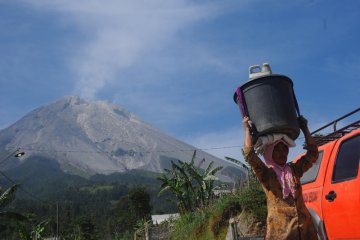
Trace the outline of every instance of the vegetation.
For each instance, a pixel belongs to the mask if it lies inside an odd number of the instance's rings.
[[[180,161],[176,165],[173,161],[171,170],[166,169],[166,173],[159,178],[162,182],[160,193],[167,191],[172,192],[176,198],[178,208],[181,214],[180,218],[175,221],[174,229],[172,236],[172,240],[189,239],[224,239],[228,230],[229,223],[229,219],[243,212],[247,214],[259,222],[265,222],[267,212],[266,205],[266,197],[260,185],[256,180],[254,175],[249,175],[247,180],[246,189],[243,184],[240,192],[225,195],[215,200],[214,190],[216,177],[213,175],[223,167],[213,168],[213,163],[210,163],[204,172],[198,167],[194,166],[195,151],[193,155],[192,160],[188,163]],[[231,158],[226,158],[240,166],[249,170],[246,165],[235,159]]]
[[[175,195],[179,211],[182,215],[187,212],[191,212],[199,208],[205,208],[209,206],[214,197],[215,181],[218,180],[215,174],[224,167],[221,166],[213,168],[213,162],[211,162],[203,172],[199,166],[195,166],[194,162],[196,155],[196,151],[194,151],[191,161],[189,163],[181,161],[177,164],[171,161],[172,166],[171,170],[165,169],[166,174],[164,174],[158,178],[162,183],[159,194],[169,191]]]
[[[76,194],[68,192],[65,196],[69,199],[60,201],[58,215],[59,213],[59,235],[64,239],[125,239],[119,238],[127,235],[131,236],[139,223],[151,219],[151,213],[150,196],[147,192],[144,187],[133,187],[128,189],[128,193],[120,198],[116,203],[112,204],[108,201],[100,202],[106,199],[107,194],[97,192],[92,203],[88,197],[91,191],[82,198],[83,202],[71,201],[77,199]],[[12,214],[2,214],[1,220],[8,216],[12,217],[2,221],[7,223],[0,232],[0,239],[19,239],[23,240],[40,239],[44,236],[56,236],[56,231],[57,223],[55,207],[48,202],[41,202],[25,199],[19,199],[13,202],[15,207],[8,206],[8,209],[15,208],[24,215],[19,214],[12,212]],[[38,219],[43,219],[46,215],[50,219],[39,222]],[[10,213],[10,211],[1,211],[1,213]],[[53,213],[53,215],[49,217],[49,213]]]
[[[21,188],[32,194],[31,196],[20,190],[13,194],[11,199],[3,209],[1,204],[0,212],[19,212],[28,219],[23,222],[13,219],[0,220],[0,224],[4,225],[0,234],[0,239],[28,239],[38,231],[42,236],[55,237],[57,233],[57,225],[59,230],[59,236],[63,239],[123,239],[127,235],[131,238],[133,229],[137,227],[138,219],[133,217],[131,211],[146,212],[145,220],[149,218],[150,214],[159,214],[176,211],[176,205],[166,200],[173,197],[168,194],[157,196],[161,183],[157,178],[160,174],[137,170],[109,175],[96,175],[87,179],[67,174],[62,171],[56,163],[48,159],[34,158],[28,160],[22,165],[5,173],[16,182],[22,182]],[[148,203],[139,210],[131,207],[130,192],[136,192],[134,200],[139,192],[132,189],[146,189],[147,196],[139,194],[139,198]],[[0,185],[6,189],[11,187],[6,179],[0,177]],[[19,235],[22,230],[22,237]]]
[[[209,163],[205,171],[194,165],[195,151],[192,160],[188,163],[182,161],[172,162],[170,168],[163,175],[142,171],[131,171],[122,174],[102,175],[97,175],[87,179],[67,174],[61,171],[58,165],[46,159],[36,158],[31,165],[31,158],[17,168],[6,172],[15,182],[23,182],[22,189],[31,189],[32,197],[19,190],[14,201],[17,186],[9,186],[6,180],[0,178],[0,185],[8,187],[5,192],[1,192],[0,215],[2,226],[0,233],[0,239],[19,239],[23,240],[38,239],[45,237],[55,237],[58,232],[61,239],[114,239],[118,240],[132,239],[135,230],[144,226],[145,222],[150,219],[151,214],[158,214],[176,212],[176,206],[182,214],[179,220],[174,223],[174,239],[222,239],[228,226],[228,219],[241,211],[246,210],[261,218],[266,215],[263,207],[262,189],[251,188],[239,194],[231,194],[219,199],[214,195],[214,190],[219,187],[215,175],[222,167],[213,167],[213,163]],[[3,218],[11,212],[15,213],[22,213],[16,218]]]
[[[266,197],[261,187],[256,181],[252,181],[249,187],[239,192],[225,195],[218,199],[209,207],[205,209],[201,209],[195,212],[189,212],[180,216],[180,217],[176,222],[172,236],[172,240],[191,239],[205,240],[210,239],[225,239],[229,224],[229,219],[237,215],[241,212],[245,212],[250,216],[254,217],[259,222],[265,223],[267,211],[266,206]]]
[[[15,198],[15,193],[18,187],[18,185],[13,185],[3,192],[1,188],[0,189],[0,217],[1,221],[0,228],[0,233],[6,230],[9,226],[10,225],[4,225],[4,223],[8,223],[12,220],[19,222],[19,221],[23,221],[27,220],[27,218],[21,214],[20,214],[16,212],[7,210],[6,208]]]
[[[115,231],[114,236],[118,238],[125,239],[132,239],[134,233],[137,228],[142,228],[145,222],[151,220],[151,211],[152,207],[150,205],[150,196],[143,187],[135,187],[129,191],[129,194],[121,199],[118,205],[116,210],[119,214],[116,220],[116,224],[112,227]]]
[[[35,223],[36,221],[36,219],[31,220],[31,217],[28,222],[18,222],[18,234],[20,239],[23,240],[39,240],[43,239],[44,236],[42,235],[45,233],[45,229],[48,223],[47,219],[37,224]]]
[[[38,224],[34,225],[35,221],[31,216],[25,216],[19,213],[7,210],[6,208],[15,198],[15,193],[20,185],[14,185],[10,187],[6,190],[3,194],[0,188],[0,218],[2,223],[6,221],[7,225],[0,225],[0,234],[9,230],[16,233],[12,234],[14,235],[17,233],[19,238],[22,240],[43,239],[42,236],[45,230],[45,226],[47,225],[48,221],[44,221]],[[16,225],[16,227],[13,226]]]

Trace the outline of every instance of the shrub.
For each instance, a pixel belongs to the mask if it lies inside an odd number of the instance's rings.
[[[249,188],[245,189],[240,195],[240,204],[244,210],[254,214],[254,215],[259,221],[264,222],[266,221],[267,212],[266,201],[266,197],[264,192],[259,183],[252,183]]]
[[[224,196],[216,201],[212,206],[204,210],[200,210],[182,215],[175,223],[174,231],[172,235],[172,240],[189,239],[224,239],[230,217],[234,216],[241,211],[240,202],[239,196],[235,194],[230,194]]]
[[[253,216],[259,221],[265,223],[267,213],[266,202],[266,197],[260,185],[256,182],[252,182],[248,188],[238,193],[225,195],[216,201],[215,201],[213,205],[206,209],[190,212],[180,216],[180,218],[176,221],[172,235],[172,240],[189,239],[215,239],[225,239],[229,224],[229,219],[236,216],[241,212],[244,211]]]

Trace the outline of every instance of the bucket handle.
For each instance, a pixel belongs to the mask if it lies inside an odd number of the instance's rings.
[[[248,116],[247,111],[246,111],[243,97],[242,92],[240,87],[239,86],[236,90],[237,101],[238,105],[239,106],[243,117],[244,117]]]
[[[236,90],[236,101],[238,105],[239,106],[243,117],[249,117],[248,111],[246,105],[245,100],[244,98],[240,87],[239,86]],[[258,137],[258,133],[255,125],[251,123],[250,124],[250,133],[252,142],[254,145]]]
[[[249,69],[249,74],[258,73],[258,72],[262,72],[262,69],[260,65],[252,65],[254,66],[250,66]],[[253,71],[256,69],[260,70],[256,72]]]
[[[295,95],[294,89],[292,88],[294,102],[296,110],[297,110],[298,116],[299,118],[301,116],[299,107],[296,96]]]

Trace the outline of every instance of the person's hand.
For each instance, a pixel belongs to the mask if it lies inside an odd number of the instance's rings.
[[[243,127],[245,130],[250,128],[250,123],[251,123],[249,119],[250,118],[246,116],[246,117],[243,118]]]
[[[308,125],[308,122],[306,118],[305,119],[302,115],[298,117],[298,122],[300,129],[301,129],[303,130],[308,128],[307,123]]]

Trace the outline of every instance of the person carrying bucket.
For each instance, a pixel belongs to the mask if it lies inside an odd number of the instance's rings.
[[[239,92],[239,87],[236,94],[236,101],[243,113],[243,126],[245,133],[243,152],[246,162],[248,162],[256,176],[259,180],[265,193],[267,200],[267,214],[265,239],[287,239],[291,240],[304,239],[309,240],[318,239],[316,229],[309,212],[306,207],[302,195],[302,190],[300,180],[302,176],[316,161],[318,157],[318,148],[308,129],[307,120],[302,116],[285,116],[286,118],[296,117],[294,119],[280,119],[285,117],[283,116],[273,116],[265,115],[272,111],[276,113],[283,111],[291,112],[293,110],[271,109],[268,108],[279,108],[279,106],[270,106],[268,102],[266,113],[257,112],[253,114],[262,99],[253,104],[256,106],[248,106],[252,104],[248,99],[254,99],[254,95],[252,92],[247,100],[243,93],[249,89],[254,92],[254,87],[262,87],[268,90],[265,94],[271,94],[271,91],[279,93],[278,89],[272,90],[280,85],[289,84],[287,77],[280,75],[271,75],[269,74],[260,74],[254,79],[249,78],[251,81],[258,80],[258,82],[246,83]],[[300,128],[304,135],[307,153],[295,163],[287,163],[289,148],[295,146],[294,140],[300,134]],[[277,97],[281,98],[285,96],[278,96],[272,95],[271,98]],[[285,89],[293,94],[292,89],[288,88]],[[263,155],[264,161],[261,160],[258,155]],[[255,122],[249,121],[254,116]],[[268,96],[260,96],[265,98],[265,102]],[[281,102],[274,100],[275,104]],[[243,99],[238,99],[240,95]],[[258,108],[263,109],[263,105]],[[267,63],[267,68],[270,69]]]
[[[243,152],[245,159],[250,165],[263,188],[267,198],[267,207],[268,211],[266,225],[266,232],[265,239],[275,239],[279,240],[286,239],[292,240],[303,239],[309,240],[318,239],[316,230],[309,213],[305,205],[302,195],[302,190],[300,180],[301,176],[315,163],[318,157],[318,151],[317,146],[308,129],[306,119],[302,117],[299,118],[299,125],[305,137],[307,149],[307,153],[298,161],[295,164],[291,163],[286,163],[289,150],[287,142],[282,139],[277,140],[266,147],[264,153],[265,164],[256,154],[250,136],[249,118],[244,116],[243,125],[245,132],[245,138]]]

